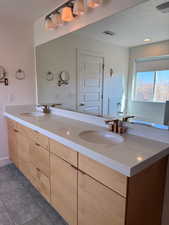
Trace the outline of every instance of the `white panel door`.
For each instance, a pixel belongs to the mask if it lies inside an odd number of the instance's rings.
[[[103,91],[103,62],[104,64],[103,58],[94,54],[91,54],[87,52],[80,51],[79,54],[79,62],[78,69],[79,67],[78,74],[78,102],[77,100],[78,107],[77,107],[79,112],[82,112],[95,115],[102,115],[102,111]]]

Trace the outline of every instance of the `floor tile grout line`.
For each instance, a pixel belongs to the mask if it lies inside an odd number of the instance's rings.
[[[31,222],[31,221],[38,220],[38,223],[39,221],[40,225],[43,225],[38,219],[40,216],[37,217],[32,219],[23,224],[17,224],[20,225],[25,225]],[[15,225],[16,225],[16,224],[15,223]]]
[[[47,218],[51,224],[52,225],[57,224],[54,220],[58,218],[58,225],[59,224],[67,224],[64,220],[59,214],[56,210],[56,216],[54,212],[55,210],[33,186],[30,182],[15,166],[9,166],[11,167],[6,167],[7,171],[7,172],[4,172],[4,177],[7,176],[6,182],[11,181],[15,181],[16,183],[16,187],[14,183],[14,189],[10,190],[10,188],[6,191],[4,188],[4,193],[6,194],[14,192],[15,193],[16,188],[19,193],[20,191],[19,187],[17,186],[17,182],[21,187],[21,189],[25,190],[25,193],[29,194],[33,200],[33,202],[38,209],[39,207],[39,210],[37,214],[33,219],[33,217],[28,219],[28,221],[26,221],[20,222],[12,218],[12,215],[10,211],[10,204],[8,207],[8,203],[10,203],[10,196],[9,198],[7,197],[7,202],[5,202],[6,198],[6,197],[3,197],[3,190],[2,188],[2,193],[0,195],[0,201],[2,201],[2,204],[11,224],[9,225],[25,225],[31,223],[31,221],[37,220],[38,224],[40,225],[44,225],[43,219],[41,218]],[[19,198],[25,195],[25,194],[21,192],[21,195],[19,194]],[[15,198],[14,196],[12,204],[15,204]],[[1,172],[2,171],[0,167],[0,174]],[[3,171],[1,175],[3,176]],[[49,208],[48,209],[48,204],[49,204]],[[9,178],[8,180],[8,176],[9,174]],[[17,198],[16,196],[16,200],[17,202]],[[2,169],[5,171],[4,168]],[[62,218],[63,219],[63,223],[62,220]]]
[[[2,201],[3,206],[5,209],[7,213],[9,218],[12,223],[11,225],[16,225],[12,218],[11,217],[9,212],[8,209],[4,203],[4,202],[1,198],[1,203]]]

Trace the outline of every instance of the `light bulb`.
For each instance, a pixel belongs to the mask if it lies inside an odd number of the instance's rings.
[[[72,13],[72,9],[69,7],[67,6],[62,9],[61,17],[62,21],[67,22],[71,22],[74,18]]]
[[[63,20],[62,22],[61,15],[58,13],[54,14],[52,14],[51,17],[51,19],[53,23],[55,26],[56,27],[64,25],[63,24]]]
[[[75,1],[73,9],[73,14],[79,16],[84,14],[85,12],[84,0],[79,0]]]
[[[146,38],[145,37],[144,42],[151,42],[151,38]]]
[[[54,24],[51,19],[52,18],[46,18],[45,21],[45,25],[44,25],[46,30],[54,30],[56,26]]]
[[[95,8],[100,6],[102,4],[102,0],[87,0],[87,6],[91,8]]]

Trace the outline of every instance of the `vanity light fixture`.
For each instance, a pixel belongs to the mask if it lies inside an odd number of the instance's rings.
[[[61,18],[61,14],[59,13],[55,13],[57,14],[52,14],[51,17],[52,22],[55,26],[56,27],[62,26],[63,24],[63,22]]]
[[[143,161],[143,157],[139,156],[137,158],[138,163],[139,162]]]
[[[146,38],[145,37],[144,42],[151,42],[151,38]]]
[[[64,7],[62,10],[61,17],[62,21],[67,22],[71,22],[74,18],[72,11],[72,8],[68,6]]]
[[[54,30],[56,27],[54,23],[53,23],[51,18],[49,17],[45,19],[45,29],[48,30]]]
[[[87,6],[91,8],[95,8],[99,7],[102,3],[102,0],[87,0]]]
[[[85,12],[85,7],[84,0],[78,0],[76,1],[75,1],[73,9],[73,14],[79,16],[84,14]]]
[[[76,16],[80,16],[84,14],[87,9],[87,7],[91,8],[95,8],[101,5],[102,1],[103,0],[69,0],[54,10],[45,17],[45,23],[44,25],[46,30],[53,30],[60,26],[64,24],[64,22],[71,22]]]

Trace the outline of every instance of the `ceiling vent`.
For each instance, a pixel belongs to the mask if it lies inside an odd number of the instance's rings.
[[[116,34],[114,32],[107,30],[103,32],[103,34],[111,36],[114,36]]]
[[[158,5],[156,8],[163,13],[169,13],[169,2],[165,2],[165,3]]]

